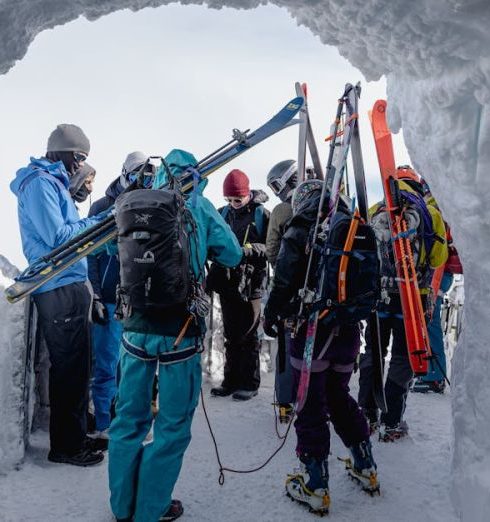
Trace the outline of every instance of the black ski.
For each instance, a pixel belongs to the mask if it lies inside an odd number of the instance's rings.
[[[384,363],[380,340],[379,323],[378,314],[374,312],[367,321],[373,346],[372,354],[373,372],[373,380],[372,387],[373,397],[378,408],[385,412],[387,411],[386,399],[384,391]],[[359,129],[359,118],[356,118],[352,132],[351,151],[356,190],[358,208],[361,217],[368,223],[369,221],[368,208],[369,210],[366,186]],[[361,89],[360,83],[358,83],[352,93],[347,102],[352,104],[350,113],[358,114],[358,106]]]

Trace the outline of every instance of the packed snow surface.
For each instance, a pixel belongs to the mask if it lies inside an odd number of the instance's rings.
[[[490,409],[488,405],[490,394],[490,351],[487,346],[490,335],[487,300],[490,293],[490,243],[486,240],[490,217],[488,199],[490,180],[490,122],[489,118],[490,34],[488,30],[490,7],[488,0],[334,0],[274,0],[274,4],[285,7],[298,22],[307,26],[327,44],[333,45],[369,79],[388,76],[389,116],[393,131],[403,127],[407,146],[415,168],[428,180],[451,227],[465,267],[466,325],[454,360],[453,391],[454,443],[453,452],[453,500],[463,520],[473,521],[486,520],[490,507]],[[0,0],[0,72],[7,72],[25,53],[29,44],[39,32],[82,16],[93,19],[122,8],[138,9],[166,4],[169,0],[78,0],[73,2],[18,0]],[[262,3],[258,0],[186,1],[182,4],[204,3],[213,8],[223,7],[252,8]]]
[[[418,395],[411,397],[407,417],[411,430],[410,438],[394,443],[379,443],[374,438],[374,455],[378,465],[381,485],[381,496],[370,497],[346,476],[343,464],[336,458],[347,456],[346,450],[336,435],[332,436],[332,454],[330,458],[330,486],[332,501],[330,518],[336,522],[351,522],[355,520],[410,522],[416,518],[424,522],[456,522],[457,518],[452,509],[447,484],[450,450],[450,396]],[[285,447],[264,470],[248,475],[226,475],[224,487],[218,485],[218,468],[209,432],[200,405],[193,424],[193,439],[184,459],[184,463],[173,497],[183,500],[185,511],[183,520],[199,522],[234,522],[253,521],[282,522],[294,520],[317,520],[305,508],[289,500],[284,493],[284,482],[287,475],[298,464],[294,454],[295,440],[294,428],[290,433]],[[49,463],[46,459],[48,442],[46,433],[35,433],[31,440],[33,446],[22,469],[0,480],[0,513],[8,513],[1,522],[78,521],[111,522],[106,462],[94,468],[79,468]],[[205,403],[218,443],[224,466],[246,470],[263,463],[281,443],[275,435],[273,408],[273,373],[263,375],[263,384],[257,398],[247,403],[238,403],[229,398],[217,399],[209,397],[209,382],[204,385]]]

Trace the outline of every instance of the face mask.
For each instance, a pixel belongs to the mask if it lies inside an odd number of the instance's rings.
[[[72,194],[72,197],[75,201],[80,203],[85,201],[88,197],[90,194],[90,192],[84,183],[74,194]]]

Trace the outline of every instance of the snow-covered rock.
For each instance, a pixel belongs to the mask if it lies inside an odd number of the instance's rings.
[[[3,290],[6,285],[13,281],[8,277],[19,271],[2,256],[0,256],[0,406],[0,424],[2,428],[0,432],[0,473],[7,471],[20,462],[24,458],[25,428],[24,422],[28,422],[29,415],[25,416],[25,407],[27,403],[24,398],[25,383],[29,394],[31,381],[31,374],[25,371],[25,303],[9,304],[4,297]]]
[[[487,404],[490,393],[490,351],[487,346],[490,335],[486,298],[490,293],[490,244],[485,240],[490,218],[488,199],[490,180],[490,122],[489,118],[490,34],[488,30],[490,6],[487,0],[316,0],[273,0],[274,4],[285,7],[298,22],[310,28],[324,43],[333,45],[371,80],[386,74],[388,79],[390,124],[396,132],[402,125],[407,146],[414,165],[430,184],[452,229],[465,266],[466,319],[469,326],[465,330],[455,354],[453,383],[454,446],[453,473],[456,479],[453,498],[463,520],[484,520],[490,508],[490,482],[488,472],[490,468],[490,409]],[[72,2],[19,0],[0,0],[0,72],[7,72],[25,53],[38,32],[83,16],[91,20],[123,8],[138,9],[170,3],[170,0],[77,0]],[[258,0],[183,0],[183,4],[205,4],[213,8],[223,7],[252,8],[265,2]]]

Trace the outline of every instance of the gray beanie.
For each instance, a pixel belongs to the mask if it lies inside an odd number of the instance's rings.
[[[87,137],[80,127],[72,124],[59,124],[55,130],[50,135],[48,139],[47,152],[62,152],[66,151],[81,152],[88,155],[90,151],[90,143]]]

